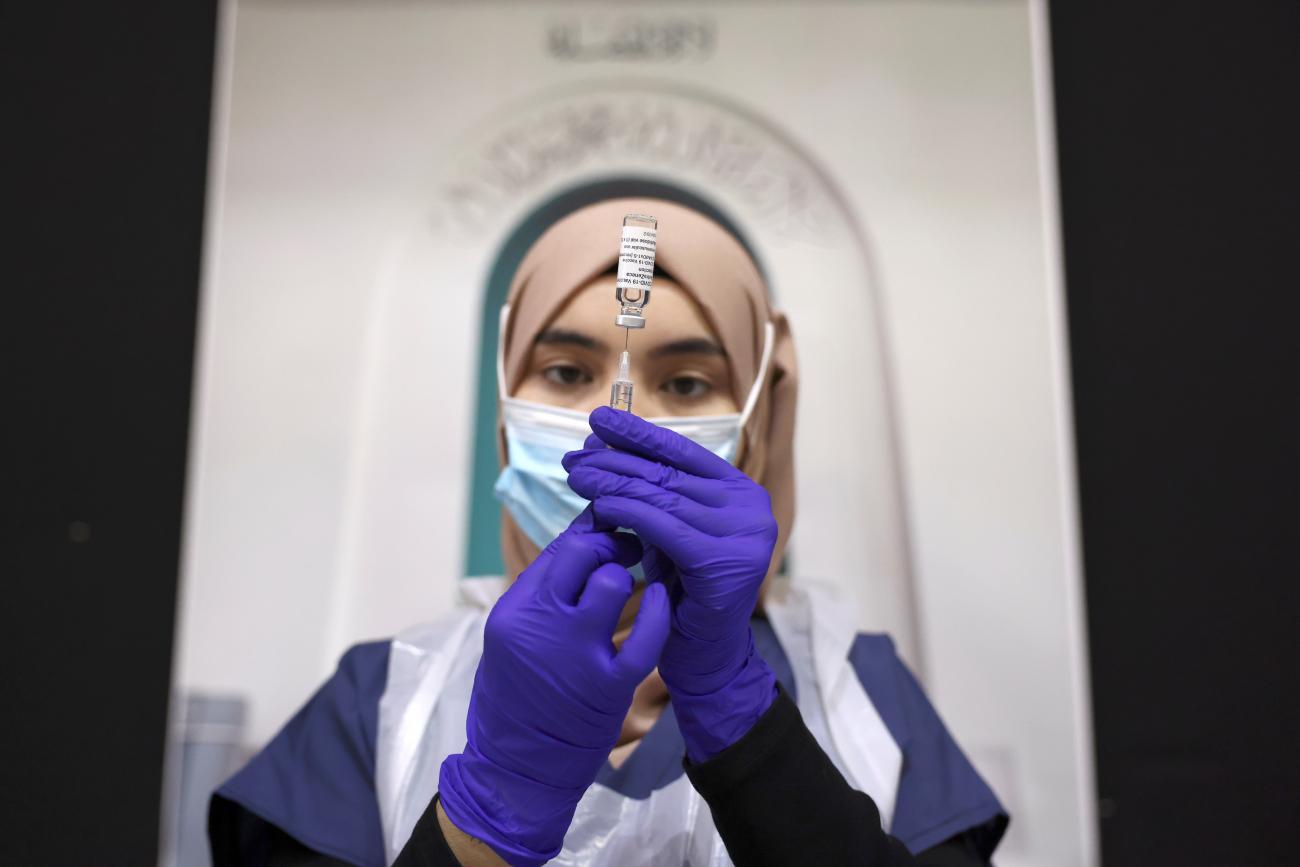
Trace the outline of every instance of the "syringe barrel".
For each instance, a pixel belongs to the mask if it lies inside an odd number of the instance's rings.
[[[610,406],[615,409],[623,410],[628,412],[632,412],[633,385],[631,381],[623,380],[617,380],[612,384],[611,393]]]

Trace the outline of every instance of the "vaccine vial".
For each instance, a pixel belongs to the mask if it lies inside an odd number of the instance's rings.
[[[651,216],[636,214],[629,214],[624,217],[620,242],[616,284],[616,298],[620,309],[615,321],[618,326],[626,328],[643,328],[645,324],[644,309],[650,299],[656,252],[657,232],[657,219]]]

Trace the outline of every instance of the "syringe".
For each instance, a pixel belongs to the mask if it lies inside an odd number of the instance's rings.
[[[630,412],[632,407],[633,384],[631,380],[629,369],[630,358],[628,350],[624,350],[620,357],[617,376],[612,385],[610,407]]]
[[[628,214],[623,221],[616,282],[616,299],[621,307],[615,319],[616,325],[625,329],[625,346],[620,358],[617,376],[612,386],[610,406],[630,412],[632,408],[633,385],[629,370],[630,360],[628,345],[631,328],[645,328],[644,308],[649,303],[654,269],[657,233],[657,219],[648,215]]]

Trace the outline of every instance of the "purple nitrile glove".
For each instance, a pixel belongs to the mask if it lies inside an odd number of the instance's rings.
[[[462,753],[447,757],[440,768],[439,797],[449,820],[465,833],[483,841],[511,865],[539,865],[557,856],[579,801],[615,745],[637,685],[654,669],[669,631],[669,603],[663,587],[647,587],[631,633],[617,652],[611,640],[634,583],[626,568],[640,560],[641,546],[632,534],[599,531],[589,506],[518,578],[494,606],[485,624],[483,653],[474,680],[467,719],[467,745]]]
[[[776,695],[776,677],[755,650],[749,623],[773,556],[778,530],[767,491],[730,463],[681,435],[627,413],[600,406],[589,416],[594,433],[583,450],[567,454],[563,460],[572,490],[591,500],[597,521],[634,530],[646,546],[643,564],[649,581],[667,583],[672,601],[672,629],[659,664],[691,761],[707,761],[741,738],[770,706]]]

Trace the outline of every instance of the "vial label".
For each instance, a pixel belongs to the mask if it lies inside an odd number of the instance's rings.
[[[623,226],[619,254],[616,288],[622,291],[622,298],[629,302],[636,303],[643,297],[643,293],[651,288],[655,258],[657,230],[653,228],[637,226]]]

